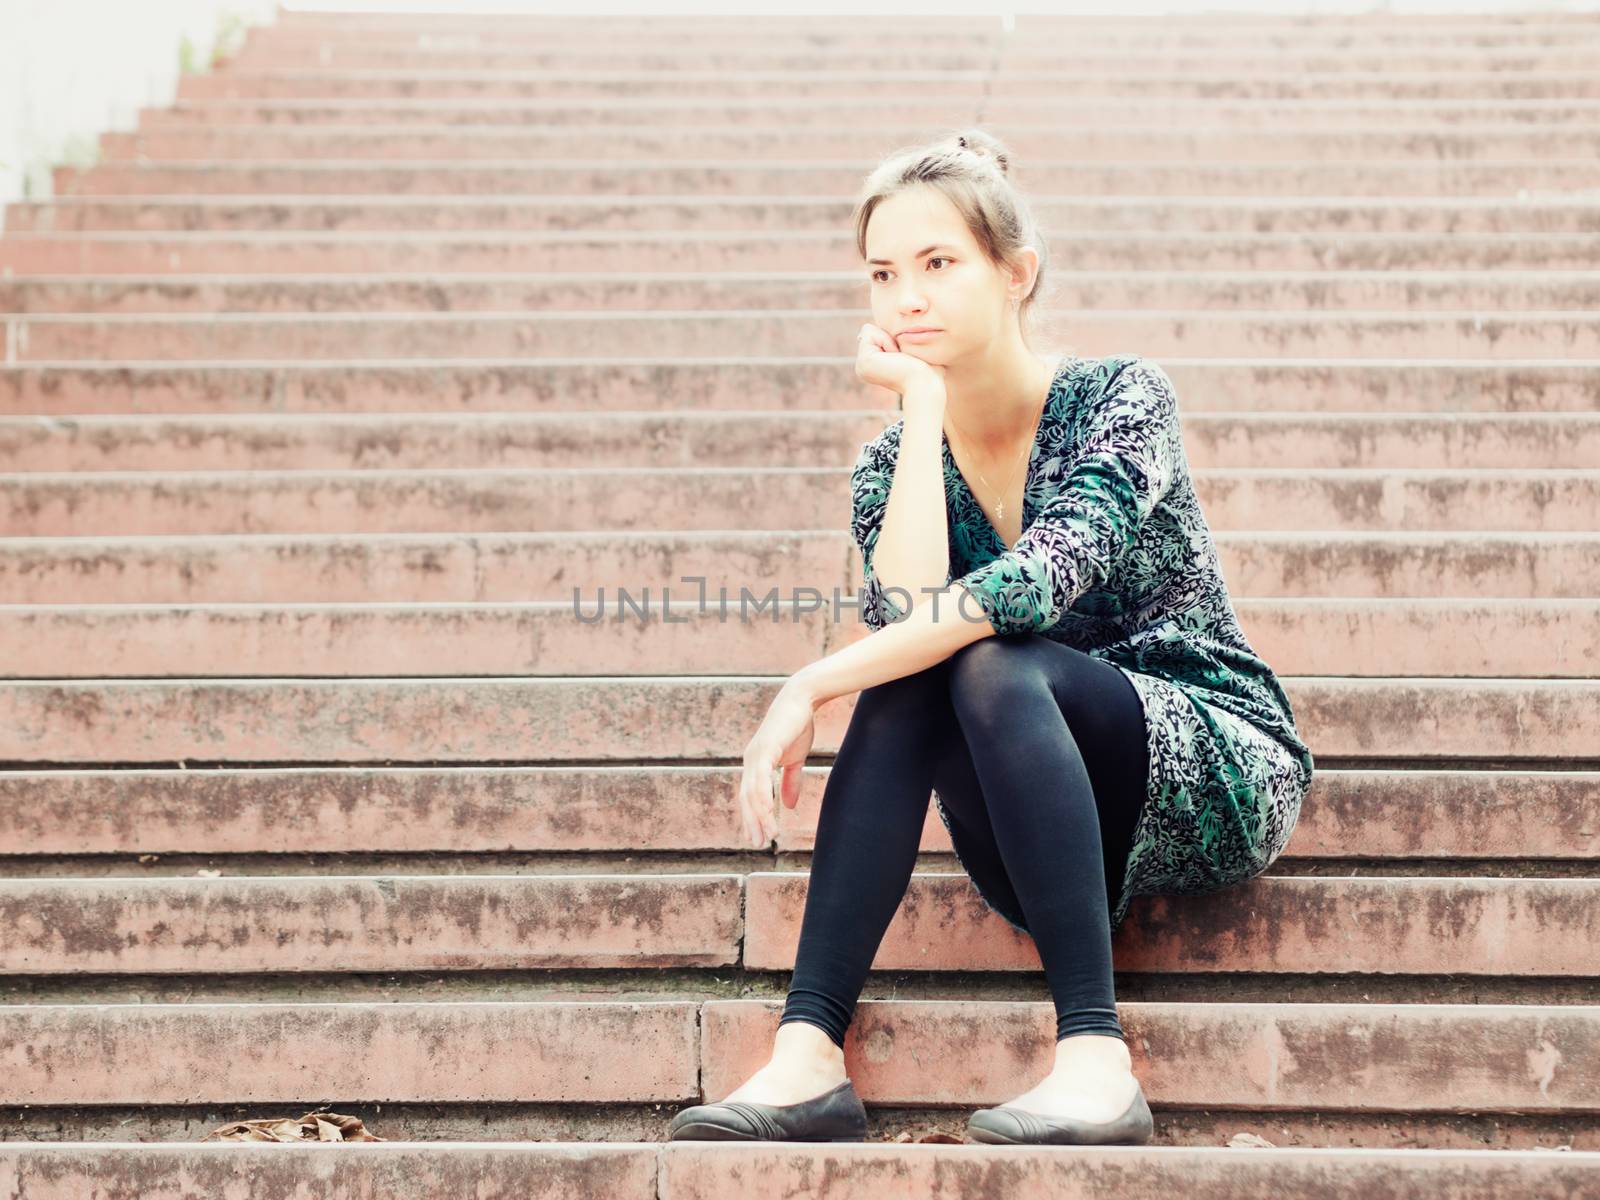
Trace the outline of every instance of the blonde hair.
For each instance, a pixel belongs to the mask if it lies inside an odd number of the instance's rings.
[[[1032,326],[1031,315],[1043,287],[1048,264],[1048,248],[1029,205],[1009,176],[1009,151],[1001,140],[981,129],[969,128],[923,145],[895,152],[885,159],[866,177],[858,195],[853,220],[858,255],[866,259],[866,228],[876,207],[887,198],[918,184],[933,187],[946,196],[958,211],[984,255],[1000,269],[1019,268],[1018,250],[1027,244],[1036,247],[1040,264],[1031,290],[1018,305],[1019,328],[1025,345]]]

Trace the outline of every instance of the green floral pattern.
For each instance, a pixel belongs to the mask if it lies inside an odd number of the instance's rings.
[[[1196,496],[1182,440],[1175,389],[1163,368],[1141,355],[1113,355],[1102,358],[1066,357],[1051,384],[1025,476],[1021,537],[1008,551],[942,441],[952,581],[969,594],[960,603],[975,620],[977,604],[1000,636],[1034,632],[1083,650],[1123,670],[1140,695],[1146,720],[1150,770],[1148,793],[1109,920],[1116,930],[1135,895],[1204,894],[1241,883],[1265,870],[1285,848],[1313,773],[1313,757],[1296,730],[1289,701],[1275,675],[1244,637],[1222,576],[1215,543]],[[912,596],[880,586],[872,565],[904,425],[903,418],[863,444],[852,472],[852,534],[862,555],[861,616],[874,631],[904,616]],[[984,894],[985,901],[1017,929],[1026,930],[1024,915]],[[964,868],[968,860],[936,790],[935,804]]]

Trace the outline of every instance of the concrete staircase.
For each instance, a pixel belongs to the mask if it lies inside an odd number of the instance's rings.
[[[105,134],[98,166],[58,171],[56,199],[8,206],[0,249],[0,665],[0,1198],[726,1196],[1573,1197],[1600,1193],[1600,15],[849,21],[284,15],[133,132]],[[858,1009],[846,1057],[875,1125],[865,1145],[664,1143],[675,1110],[723,1095],[764,1060],[792,967],[818,804],[852,701],[825,707],[801,805],[765,852],[742,846],[733,788],[743,747],[786,674],[866,631],[855,613],[846,474],[856,446],[897,415],[848,368],[866,297],[846,223],[857,181],[891,147],[976,121],[1008,138],[1053,241],[1058,318],[1081,353],[1148,353],[1179,385],[1188,451],[1247,634],[1283,680],[1320,771],[1286,856],[1249,886],[1207,897],[1137,899],[1116,944],[1119,1008],[1158,1127],[1149,1147],[1034,1148],[958,1144],[969,1111],[1023,1091],[1047,1069],[1054,1018],[1034,947],[981,905],[930,810],[921,863]],[[359,1117],[386,1142],[288,1147],[199,1140],[222,1123],[322,1106]],[[739,589],[820,590],[821,609],[739,614]],[[618,613],[618,586],[649,602],[651,620]]]

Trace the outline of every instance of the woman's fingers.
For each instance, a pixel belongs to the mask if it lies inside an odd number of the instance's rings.
[[[770,840],[769,823],[772,796],[772,769],[759,758],[747,758],[741,780],[739,795],[744,835],[753,848],[758,848]]]
[[[771,764],[764,758],[758,761],[758,781],[755,793],[758,804],[756,811],[758,839],[756,843],[757,847],[765,844],[767,840],[767,831],[773,799],[773,777]]]
[[[755,802],[753,812],[753,822],[755,835],[753,841],[753,848],[760,848],[765,845],[767,838],[767,824],[765,814],[766,802],[765,797],[768,793],[765,788],[757,787],[755,794]]]
[[[744,837],[748,841],[753,840],[754,833],[753,824],[753,812],[750,800],[750,788],[752,777],[752,764],[747,758],[741,775],[738,796]]]
[[[898,347],[884,330],[872,323],[865,323],[862,327],[860,341],[867,344],[880,351],[896,351]]]
[[[780,793],[780,801],[786,808],[793,809],[797,806],[801,780],[801,769],[802,763],[796,763],[782,768],[782,773]]]

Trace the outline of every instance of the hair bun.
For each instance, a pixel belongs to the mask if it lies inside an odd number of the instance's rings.
[[[955,141],[958,149],[964,150],[978,157],[986,158],[995,163],[1002,174],[1006,174],[1009,163],[1008,157],[999,143],[988,135],[975,131],[956,135]]]

